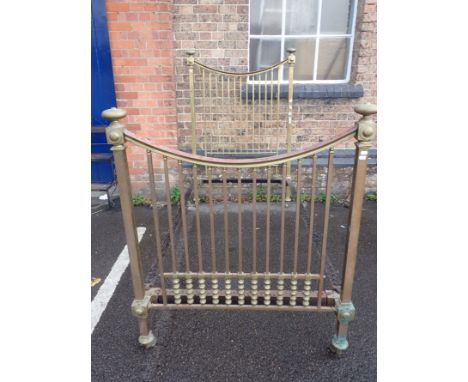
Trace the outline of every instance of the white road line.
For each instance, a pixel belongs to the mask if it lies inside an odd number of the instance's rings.
[[[121,278],[129,263],[128,247],[126,245],[115,262],[111,270],[92,301],[91,306],[91,333],[93,333],[94,329],[98,323]],[[138,241],[140,242],[146,230],[146,227],[137,227]]]

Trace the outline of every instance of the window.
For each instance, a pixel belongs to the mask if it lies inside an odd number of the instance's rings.
[[[287,57],[287,48],[296,48],[295,82],[302,83],[349,83],[357,4],[357,0],[250,0],[249,63],[249,69],[254,70],[264,68],[274,64]],[[286,67],[280,75],[283,82],[287,80]]]

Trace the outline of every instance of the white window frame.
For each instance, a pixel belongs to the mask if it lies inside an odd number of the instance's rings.
[[[287,0],[282,0],[282,18],[281,35],[250,35],[250,0],[249,3],[248,36],[248,65],[250,71],[250,44],[251,38],[254,38],[263,40],[272,39],[276,40],[281,39],[281,52],[284,52],[285,38],[316,38],[315,50],[314,54],[315,56],[312,80],[294,80],[294,83],[303,84],[338,84],[349,83],[351,75],[352,56],[354,43],[357,12],[358,0],[354,1],[353,17],[351,29],[351,33],[347,34],[321,34],[320,31],[321,26],[322,6],[323,0],[318,0],[318,11],[317,28],[318,34],[298,35],[285,34]],[[348,59],[346,71],[346,78],[342,80],[317,80],[317,70],[319,58],[319,52],[320,40],[330,38],[345,38],[349,39],[349,46]],[[280,82],[283,83],[288,83],[287,79],[283,79],[283,70],[279,70]],[[251,83],[264,82],[262,81],[248,81]],[[280,59],[284,60],[286,57]]]

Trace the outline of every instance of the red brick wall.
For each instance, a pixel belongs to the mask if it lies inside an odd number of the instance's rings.
[[[175,97],[174,44],[172,20],[173,10],[172,0],[107,0],[106,4],[112,60],[117,102],[117,106],[126,110],[129,116],[124,121],[129,129],[136,132],[139,136],[149,138],[152,142],[169,147],[177,147],[177,131]],[[135,189],[145,188],[147,176],[145,152],[131,147],[128,151],[129,166],[133,185]],[[160,171],[162,164],[155,161],[155,168]]]

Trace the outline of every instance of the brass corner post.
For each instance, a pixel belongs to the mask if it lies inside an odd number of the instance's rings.
[[[355,310],[351,300],[356,262],[363,201],[364,197],[365,184],[368,156],[368,152],[372,144],[372,140],[375,135],[375,124],[371,119],[371,115],[377,112],[376,106],[371,104],[364,104],[355,106],[354,111],[363,116],[357,123],[355,163],[354,168],[351,201],[345,252],[342,280],[342,287],[339,301],[336,308],[337,318],[337,334],[333,337],[331,350],[340,353],[348,348],[347,334],[349,324],[354,318],[355,314]]]
[[[191,117],[191,140],[192,154],[196,154],[196,124],[195,105],[194,82],[194,69],[193,71],[195,60],[195,51],[191,50],[186,52],[187,56],[186,61],[186,65],[188,66],[189,74],[189,89],[190,95]]]
[[[287,152],[291,152],[292,140],[292,123],[293,101],[293,94],[294,88],[293,84],[294,78],[294,70],[296,59],[296,48],[287,48],[288,56],[287,60],[288,66],[288,109],[287,132]],[[291,201],[291,192],[290,188],[291,174],[291,162],[288,162],[287,167],[287,180],[286,201]]]
[[[112,121],[106,129],[106,134],[107,142],[113,146],[111,150],[113,153],[118,183],[123,220],[130,262],[130,266],[135,300],[133,305],[139,305],[141,311],[141,307],[145,306],[145,290],[143,280],[143,273],[133,208],[132,194],[126,152],[124,130],[124,126],[119,120],[126,116],[126,111],[115,108],[111,108],[102,112],[102,117]],[[149,327],[149,320],[147,314],[141,314],[139,318],[140,344],[147,347],[154,346],[155,339]]]

